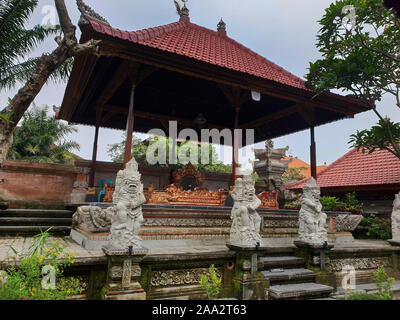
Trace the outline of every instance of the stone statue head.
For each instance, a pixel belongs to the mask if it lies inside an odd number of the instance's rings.
[[[116,180],[116,186],[115,191],[113,197],[113,201],[115,205],[119,200],[123,198],[125,199],[143,192],[143,185],[141,182],[141,176],[138,170],[138,166],[136,161],[133,157],[132,160],[127,164],[125,169],[118,172]]]
[[[315,180],[312,176],[304,187],[303,190],[303,197],[311,198],[316,200],[320,200],[320,188],[317,184],[316,180]]]

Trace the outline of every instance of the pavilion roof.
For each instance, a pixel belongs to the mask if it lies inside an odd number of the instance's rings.
[[[257,77],[266,79],[310,92],[313,91],[305,86],[305,81],[232,39],[223,32],[214,31],[190,22],[189,18],[183,17],[177,22],[166,25],[146,29],[137,31],[123,31],[91,17],[86,17],[89,22],[88,27],[97,33],[149,47],[198,60],[206,63],[252,75]]]
[[[229,37],[225,30],[213,31],[190,22],[190,18],[182,15],[179,21],[167,25],[136,31],[125,31],[112,27],[106,22],[88,15],[83,15],[82,35],[81,42],[92,38],[100,40],[100,56],[87,55],[76,58],[58,118],[76,124],[95,125],[101,117],[101,127],[125,129],[129,99],[132,63],[139,64],[139,71],[147,75],[137,87],[135,97],[135,131],[145,133],[154,128],[165,127],[165,121],[177,120],[182,127],[190,128],[194,127],[193,120],[200,113],[204,114],[207,120],[207,128],[234,128],[235,110],[233,106],[238,101],[240,105],[239,129],[255,129],[255,142],[263,141],[350,117],[370,109],[369,105],[353,97],[326,92],[315,97],[315,92],[306,86],[304,80],[287,71]],[[251,91],[261,92],[261,101],[254,101],[251,96]],[[156,70],[145,73],[152,68]]]
[[[400,186],[400,160],[391,153],[385,150],[377,150],[370,154],[357,151],[357,149],[353,149],[337,160],[317,175],[317,184],[323,189],[357,188],[364,187],[391,185],[395,185]],[[300,190],[307,184],[308,178],[303,180],[287,184],[285,189],[294,190]]]

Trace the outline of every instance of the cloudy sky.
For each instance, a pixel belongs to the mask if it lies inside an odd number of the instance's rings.
[[[315,46],[317,33],[319,29],[318,20],[323,16],[325,8],[335,1],[325,0],[245,0],[189,0],[188,5],[192,22],[214,30],[222,16],[227,25],[227,35],[298,76],[302,77],[306,74],[309,63],[319,58],[319,53]],[[112,26],[125,30],[136,30],[170,23],[178,20],[173,0],[85,0],[85,2],[106,18]],[[365,129],[377,122],[376,116],[370,111],[356,116],[355,118],[341,121],[316,128],[317,156],[318,164],[331,163],[349,150],[348,137],[357,130]],[[279,138],[274,140],[276,147],[290,146],[289,153],[309,163],[309,132],[305,131]],[[47,84],[35,100],[38,105],[61,105],[65,89],[65,84]],[[79,132],[71,137],[81,143],[81,150],[77,153],[84,158],[91,159],[94,127],[78,126]],[[122,131],[100,129],[98,159],[108,161],[107,145],[121,141]],[[378,105],[381,112],[390,116],[394,121],[400,121],[400,114],[394,104],[392,97],[387,97]],[[42,11],[55,2],[51,0],[40,0],[39,5],[31,20],[30,25],[41,23],[45,15]],[[80,15],[74,0],[65,0],[72,20],[77,23]],[[35,55],[53,50],[56,46],[54,40],[49,39],[35,51]],[[0,93],[0,109],[6,105],[7,99],[15,94],[16,90]],[[226,155],[223,160],[230,163]],[[249,159],[242,159],[244,165]],[[229,155],[230,151],[226,150],[225,154]]]

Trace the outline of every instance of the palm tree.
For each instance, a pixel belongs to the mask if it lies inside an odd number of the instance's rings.
[[[73,150],[79,150],[80,146],[77,142],[68,140],[68,135],[77,131],[75,128],[55,119],[55,117],[48,114],[49,107],[40,108],[35,105],[29,110],[24,115],[21,126],[14,130],[14,141],[8,153],[8,158],[12,160],[28,160],[32,162],[59,163],[70,164],[77,158],[70,152]]]
[[[75,32],[76,28],[71,21],[64,0],[54,0],[61,26],[50,28],[39,26],[26,30],[25,26],[33,11],[38,6],[38,0],[0,0],[0,90],[13,87],[22,82],[22,86],[13,98],[8,100],[8,105],[0,111],[0,166],[5,158],[12,143],[14,129],[45,84],[50,80],[61,80],[67,78],[73,62],[73,57],[96,52],[100,41],[90,40],[85,43],[78,43]],[[57,47],[50,53],[46,53],[37,58],[27,58],[34,48],[49,36],[58,33],[56,39]],[[83,0],[77,0],[81,5]]]
[[[12,89],[18,82],[25,82],[30,78],[36,67],[39,58],[26,58],[35,48],[49,36],[60,32],[60,26],[48,27],[37,25],[30,29],[24,29],[24,25],[27,23],[30,16],[38,4],[38,0],[3,0],[0,4],[0,89]],[[72,66],[72,59],[68,59],[52,76],[52,80],[62,79],[66,79]]]

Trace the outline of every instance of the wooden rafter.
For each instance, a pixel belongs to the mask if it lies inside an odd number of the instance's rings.
[[[263,125],[280,119],[287,116],[295,113],[298,112],[298,104],[293,106],[285,109],[269,115],[261,118],[254,121],[239,125],[239,128],[244,129],[251,128],[255,128],[261,125]]]

